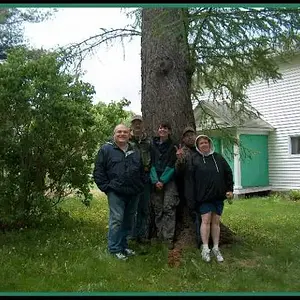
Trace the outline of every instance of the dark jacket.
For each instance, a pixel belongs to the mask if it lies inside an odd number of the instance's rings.
[[[150,174],[150,178],[153,185],[159,181],[165,184],[172,180],[174,176],[176,157],[176,149],[174,144],[171,139],[166,140],[165,142],[161,143],[159,137],[154,137],[153,140],[151,150],[151,160],[152,164]]]
[[[145,171],[148,172],[150,171],[151,163],[151,140],[146,136],[148,135],[144,134],[143,135],[140,139],[134,136],[131,137],[130,142],[131,143],[132,143],[135,148],[139,150],[141,155]]]
[[[175,163],[175,170],[178,175],[183,175],[184,173],[187,162],[187,161],[192,154],[192,153],[196,152],[196,147],[192,147],[190,148],[185,145],[184,145],[182,149],[183,149],[183,155],[181,158],[177,158],[176,162]]]
[[[212,140],[211,145],[212,151],[207,155],[203,155],[196,147],[197,151],[193,153],[188,160],[185,179],[185,196],[187,200],[190,211],[198,210],[200,204],[206,202],[222,201],[226,199],[226,192],[233,191],[233,176],[232,171],[229,165],[222,155],[214,152]]]
[[[110,191],[125,195],[137,195],[143,190],[145,181],[144,169],[141,157],[139,151],[135,150],[130,143],[127,152],[125,153],[114,143],[109,142],[102,146],[98,153],[93,174],[94,176],[94,180],[100,190],[106,193]]]
[[[184,190],[185,181],[185,177],[188,176],[187,163],[189,159],[194,152],[196,152],[196,147],[192,147],[190,148],[185,145],[184,144],[183,151],[183,155],[181,158],[177,158],[175,165],[175,177],[176,183],[182,204],[183,203],[187,202],[186,201]]]

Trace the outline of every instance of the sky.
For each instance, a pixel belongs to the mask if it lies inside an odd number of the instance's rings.
[[[82,79],[95,87],[96,93],[94,103],[101,101],[108,103],[112,100],[119,100],[124,97],[131,101],[129,109],[139,114],[141,110],[140,99],[141,79],[140,44],[140,38],[136,37],[130,43],[126,42],[123,48],[120,42],[116,42],[113,47],[106,48],[106,45],[101,46],[92,57],[85,60],[82,66],[86,73]],[[31,46],[38,48],[51,49],[60,46],[68,45],[70,43],[79,42],[89,37],[100,33],[99,28],[122,28],[133,21],[127,18],[124,12],[119,8],[60,8],[52,19],[39,23],[25,25],[25,36],[28,40]]]

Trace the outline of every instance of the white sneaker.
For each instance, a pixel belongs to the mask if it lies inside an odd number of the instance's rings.
[[[127,256],[120,252],[119,253],[115,253],[114,255],[117,259],[122,260],[126,260],[129,258]]]
[[[210,262],[211,260],[210,253],[210,249],[202,249],[201,255],[203,260],[206,262]]]
[[[219,249],[214,249],[213,247],[212,252],[213,254],[216,258],[218,262],[223,262],[224,260],[224,259]]]
[[[123,250],[125,251],[124,252],[126,256],[132,256],[136,255],[136,252],[134,250],[127,248]]]

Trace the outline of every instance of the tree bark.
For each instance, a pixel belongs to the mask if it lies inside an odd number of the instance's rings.
[[[144,122],[150,136],[156,135],[158,127],[161,122],[168,122],[172,127],[172,135],[175,141],[179,142],[182,131],[186,126],[191,126],[195,128],[195,122],[191,99],[191,90],[192,76],[194,71],[193,66],[190,60],[187,38],[188,34],[187,29],[188,11],[185,9],[142,9],[142,16],[141,62],[142,68],[141,72],[142,78],[142,93],[141,106]],[[189,225],[184,227],[181,221],[189,219],[187,207],[185,203],[178,210],[182,213],[178,215],[177,230],[177,242],[181,249],[184,244],[196,243],[196,225],[189,221]],[[229,243],[233,241],[234,235],[232,231],[222,224],[221,227],[221,239],[220,244],[225,243]]]
[[[141,107],[146,127],[149,131],[150,135],[157,134],[158,125],[162,122],[168,122],[172,127],[172,136],[177,142],[184,127],[189,126],[195,127],[195,123],[190,95],[190,85],[191,81],[188,77],[189,63],[189,54],[185,28],[184,17],[185,10],[179,9],[142,9],[142,28],[141,51],[142,68],[141,72],[142,76],[142,94]]]

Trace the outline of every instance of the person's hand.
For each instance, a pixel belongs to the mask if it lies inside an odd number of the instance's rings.
[[[175,147],[176,151],[176,155],[178,159],[181,159],[183,156],[184,152],[182,147],[180,143],[178,148],[176,145]]]
[[[232,199],[233,197],[233,192],[229,191],[227,192],[226,193],[226,198],[228,199]]]
[[[158,187],[161,191],[162,190],[164,186],[165,185],[161,182],[158,183]]]
[[[158,190],[162,190],[163,188],[163,183],[161,182],[157,182],[156,185],[155,185]]]

